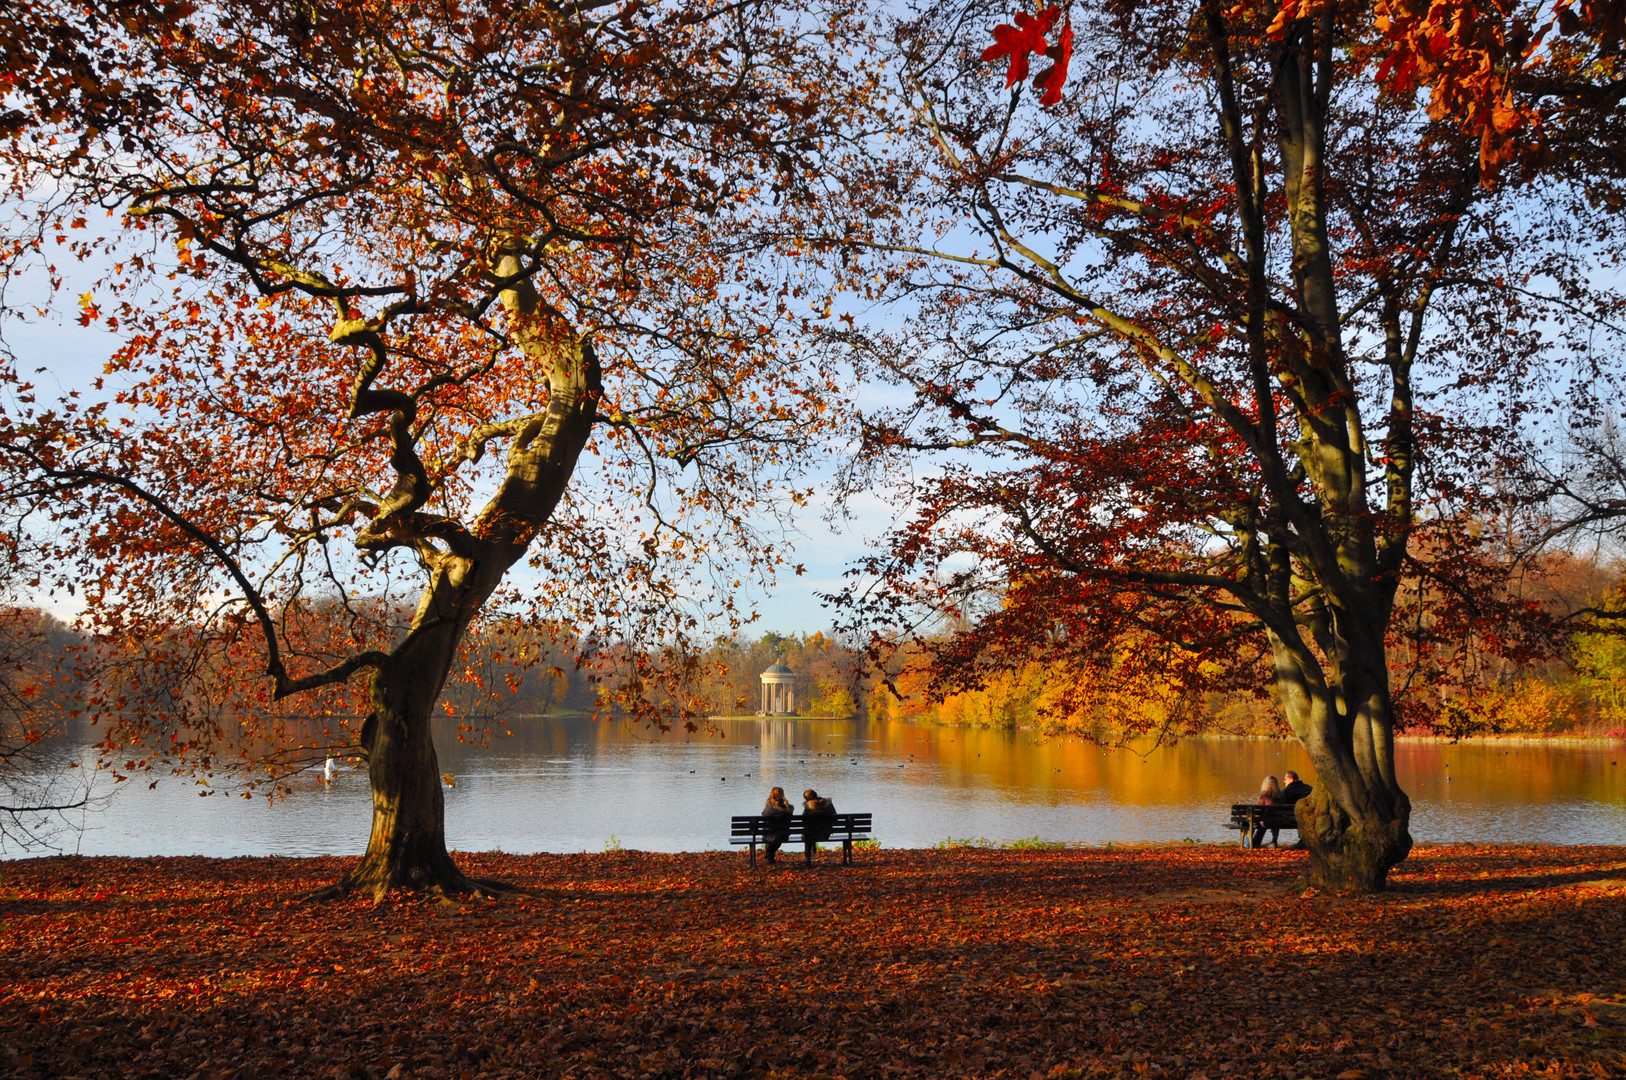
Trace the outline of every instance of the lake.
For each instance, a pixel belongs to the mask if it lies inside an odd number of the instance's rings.
[[[1297,744],[1267,740],[1191,739],[1172,746],[1107,750],[1076,739],[1046,738],[1031,732],[918,726],[904,723],[756,718],[720,721],[716,734],[652,731],[579,717],[517,719],[512,737],[497,734],[486,748],[459,744],[449,721],[439,733],[442,768],[454,776],[447,797],[447,840],[453,849],[524,852],[629,849],[680,851],[726,847],[729,815],[758,812],[771,785],[784,786],[794,801],[807,786],[833,798],[839,810],[873,812],[877,840],[886,847],[924,847],[952,837],[1007,842],[1023,838],[1093,844],[1236,839],[1224,825],[1230,802],[1250,801],[1263,775],[1295,769],[1315,781]],[[1626,745],[1403,743],[1397,752],[1398,776],[1414,801],[1413,836],[1423,842],[1626,844]],[[360,854],[369,832],[370,804],[365,773],[342,768],[328,784],[315,775],[298,779],[293,795],[270,806],[264,798],[203,797],[188,779],[164,778],[153,791],[139,778],[117,786],[103,811],[86,815],[83,834],[58,839],[64,850],[86,854],[169,855]],[[94,753],[79,750],[81,762],[94,764]]]

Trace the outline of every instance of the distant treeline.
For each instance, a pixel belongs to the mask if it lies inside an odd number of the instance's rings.
[[[1558,552],[1532,562],[1506,602],[1529,605],[1543,615],[1550,639],[1518,649],[1484,647],[1478,626],[1417,581],[1405,581],[1401,592],[1408,625],[1390,641],[1391,681],[1406,734],[1432,735],[1519,734],[1626,738],[1626,562]],[[958,725],[1012,726],[1097,733],[1156,731],[1183,734],[1200,731],[1248,735],[1289,735],[1287,725],[1269,690],[1268,672],[1260,670],[1256,691],[1199,692],[1146,677],[1140,666],[1097,655],[1076,663],[1032,662],[1015,669],[989,670],[976,690],[942,694],[927,675],[932,641],[900,649],[889,662],[886,682],[871,676],[863,702],[872,716]]]
[[[869,686],[875,681],[869,674],[863,652],[821,632],[786,636],[769,632],[756,639],[730,638],[719,640],[702,654],[700,691],[714,715],[754,715],[760,707],[760,674],[775,663],[787,665],[796,676],[795,695],[796,711],[799,715],[845,717],[861,714]]]
[[[933,639],[898,646],[878,666],[856,642],[828,633],[721,638],[684,661],[690,711],[717,716],[753,715],[760,706],[760,673],[779,662],[796,674],[796,712],[802,716],[867,717],[931,723],[1098,732],[1156,731],[1280,735],[1288,733],[1263,676],[1256,691],[1193,692],[1187,687],[1146,677],[1144,667],[1104,656],[1066,662],[1034,660],[1015,669],[990,669],[977,688],[945,693],[929,675]],[[1416,733],[1486,733],[1626,736],[1626,619],[1569,616],[1586,611],[1626,611],[1626,565],[1563,554],[1550,557],[1528,582],[1529,598],[1566,628],[1563,647],[1513,662],[1444,627],[1426,657],[1399,640],[1391,647],[1393,684]],[[132,655],[33,608],[0,608],[0,716],[13,746],[28,728],[47,735],[88,710],[87,694],[97,694],[100,710],[134,708],[186,716],[186,723],[219,722],[233,710],[274,710],[255,677],[251,655],[199,652],[184,672],[160,670],[149,652]],[[477,627],[469,634],[440,705],[466,738],[479,738],[519,718],[559,711],[593,711],[633,665],[629,647],[588,649],[570,630],[556,624],[526,623]],[[351,741],[365,703],[355,691],[327,703],[321,717],[305,713],[281,728],[316,754]],[[1412,587],[1415,620],[1435,619],[1426,591]]]

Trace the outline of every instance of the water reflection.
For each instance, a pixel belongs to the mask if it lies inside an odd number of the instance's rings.
[[[839,809],[872,811],[884,846],[927,846],[950,836],[1009,840],[1031,836],[1086,843],[1233,839],[1223,824],[1228,803],[1249,799],[1264,775],[1294,768],[1315,782],[1296,744],[1253,740],[1191,740],[1172,747],[1107,750],[1076,739],[1046,739],[1027,732],[922,727],[901,723],[747,719],[721,722],[716,733],[659,733],[580,718],[536,718],[480,747],[458,743],[450,724],[441,732],[442,766],[456,778],[447,794],[449,843],[458,849],[520,852],[598,850],[611,842],[646,850],[694,850],[725,846],[729,814],[757,812],[770,786],[784,786],[794,797],[809,786],[833,797]],[[1612,747],[1403,744],[1397,755],[1398,774],[1414,801],[1413,835],[1424,841],[1626,843],[1626,748]],[[342,771],[329,786],[313,777],[283,803],[199,796],[186,781],[163,781],[156,790],[126,784],[103,814],[90,817],[78,849],[87,854],[343,854],[360,852],[368,831],[369,801],[364,775]]]

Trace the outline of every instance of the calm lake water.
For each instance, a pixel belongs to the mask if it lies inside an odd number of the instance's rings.
[[[781,785],[795,797],[807,786],[833,798],[839,810],[874,812],[876,838],[887,847],[926,847],[950,837],[1008,841],[1029,837],[1087,843],[1236,839],[1224,825],[1230,802],[1249,800],[1263,775],[1296,769],[1315,782],[1296,743],[1201,738],[1170,747],[1106,750],[1088,743],[1021,732],[931,727],[879,722],[744,719],[720,722],[718,734],[657,733],[579,717],[516,720],[513,737],[496,735],[488,748],[459,745],[449,724],[440,736],[442,766],[456,781],[447,794],[447,843],[458,850],[597,851],[615,843],[630,849],[677,851],[726,847],[729,815],[758,812],[770,786]],[[1414,801],[1413,835],[1422,842],[1626,843],[1626,746],[1497,746],[1406,743],[1398,749],[1398,775]],[[294,795],[269,807],[263,798],[204,797],[185,779],[120,784],[102,811],[86,815],[83,834],[58,839],[65,851],[124,855],[356,854],[364,850],[371,809],[364,772],[343,770],[327,785],[317,776],[299,780]]]

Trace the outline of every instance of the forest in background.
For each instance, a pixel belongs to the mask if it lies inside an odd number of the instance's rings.
[[[1402,589],[1409,626],[1390,643],[1391,674],[1405,734],[1456,737],[1503,734],[1626,738],[1626,642],[1608,613],[1626,611],[1626,565],[1615,558],[1558,552],[1530,561],[1529,572],[1511,576],[1522,594],[1511,599],[1531,603],[1541,614],[1548,633],[1517,648],[1487,649],[1453,605],[1412,580]],[[1031,663],[1015,671],[991,671],[978,690],[934,695],[928,676],[931,640],[903,650],[886,679],[873,678],[864,699],[870,715],[947,724],[1020,727],[1103,735],[1120,732],[1182,736],[1199,732],[1287,737],[1291,735],[1263,676],[1258,689],[1199,693],[1145,675],[1143,668],[1106,656],[1086,670],[1064,670],[1053,664]]]
[[[838,633],[780,634],[718,638],[689,660],[691,699],[715,717],[756,714],[761,671],[778,662],[795,672],[798,715],[826,717],[867,716],[895,721],[1068,731],[1104,737],[1149,732],[1178,737],[1204,730],[1227,734],[1287,736],[1288,731],[1273,700],[1265,691],[1189,693],[1185,687],[1147,680],[1136,668],[1105,657],[1086,671],[1036,661],[1017,671],[991,671],[980,689],[945,693],[930,682],[930,651],[949,636],[927,636],[891,651],[879,666],[860,641]],[[1495,734],[1626,737],[1626,640],[1583,612],[1626,610],[1626,566],[1616,560],[1563,553],[1547,557],[1524,585],[1557,627],[1572,626],[1553,647],[1515,663],[1461,638],[1443,648],[1444,632],[1435,639],[1427,678],[1412,677],[1417,658],[1406,648],[1393,649],[1395,682],[1403,701],[1432,696],[1406,734],[1459,736]],[[616,684],[636,668],[626,647],[594,650],[559,624],[484,626],[468,636],[440,706],[442,715],[457,720],[460,738],[479,741],[517,721],[558,711],[591,712],[608,700],[601,687]],[[40,730],[60,732],[90,691],[131,701],[147,694],[147,709],[197,710],[178,689],[109,646],[34,608],[0,609],[0,675],[7,745],[16,744],[25,711]],[[355,717],[314,718],[299,741],[311,762],[342,746]],[[220,684],[241,680],[242,667],[225,664],[205,677],[198,701],[235,701],[238,708],[268,708],[248,697],[218,694]],[[1435,617],[1414,586],[1410,593],[1424,623]],[[57,723],[40,725],[41,714],[56,715]]]

